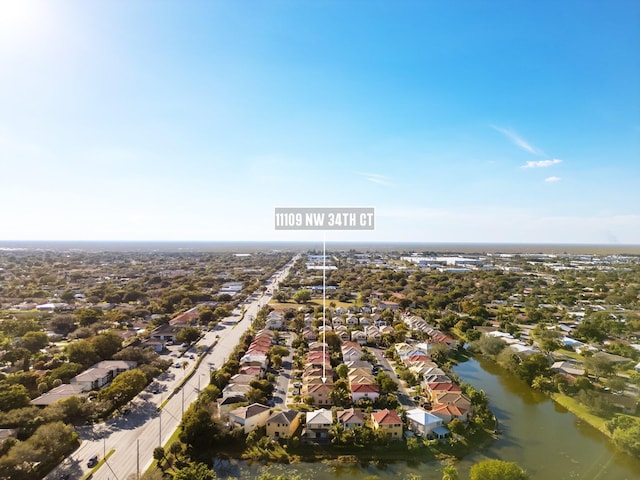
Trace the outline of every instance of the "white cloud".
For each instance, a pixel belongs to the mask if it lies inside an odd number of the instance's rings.
[[[525,165],[522,166],[522,168],[544,168],[548,167],[562,163],[562,160],[558,159],[548,159],[550,160],[528,161],[527,161]]]
[[[393,182],[387,176],[380,174],[373,173],[367,172],[358,172],[358,174],[368,181],[374,183],[381,185],[388,186],[394,186]]]
[[[545,182],[552,183],[557,182],[561,180],[561,178],[556,176],[552,176],[545,179]]]
[[[507,137],[510,141],[520,148],[530,153],[538,155],[544,155],[544,152],[537,148],[532,145],[515,132],[512,130],[492,125],[491,124],[491,128],[501,133]]]

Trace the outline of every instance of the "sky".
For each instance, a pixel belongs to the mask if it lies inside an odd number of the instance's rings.
[[[441,1],[324,1],[0,0],[0,240],[169,240],[173,241],[286,240],[449,242],[640,244],[640,2],[635,0]],[[275,231],[275,207],[375,207],[375,231]]]

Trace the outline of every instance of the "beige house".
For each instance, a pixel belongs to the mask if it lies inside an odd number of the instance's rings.
[[[266,426],[266,432],[268,436],[274,439],[287,438],[292,437],[300,426],[301,420],[301,415],[299,412],[292,410],[285,410],[273,414],[267,419]]]
[[[347,429],[352,428],[356,426],[364,426],[366,422],[365,414],[359,409],[349,408],[351,409],[339,410],[336,412],[337,418],[337,422],[344,426],[346,430]]]
[[[326,383],[305,384],[303,392],[306,396],[311,396],[313,399],[313,405],[331,405],[332,401],[331,400],[330,395],[333,389],[333,383],[329,383],[331,382],[328,378]]]
[[[229,421],[243,428],[244,432],[248,433],[261,426],[265,426],[270,414],[270,407],[257,403],[247,406],[240,407],[229,412]]]
[[[375,430],[379,429],[387,432],[392,440],[400,440],[403,436],[403,424],[402,420],[396,412],[385,409],[371,413],[372,425]]]
[[[471,410],[471,401],[467,396],[459,392],[442,392],[435,391],[434,396],[435,400],[432,405],[431,413],[442,419],[445,424],[456,418],[464,422],[468,421],[468,415]]]

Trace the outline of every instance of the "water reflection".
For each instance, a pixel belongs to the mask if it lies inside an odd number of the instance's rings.
[[[493,411],[497,416],[502,434],[494,442],[466,457],[456,464],[461,478],[468,478],[468,472],[471,465],[487,458],[495,458],[507,461],[515,461],[528,471],[532,479],[553,480],[579,479],[584,480],[637,480],[640,476],[640,461],[616,450],[602,434],[578,419],[544,395],[531,389],[523,382],[493,362],[483,360],[479,362],[472,359],[456,367],[455,372],[461,379],[486,393]],[[262,473],[267,472],[291,478],[297,475],[304,480],[329,480],[337,478],[361,480],[374,475],[381,480],[404,480],[413,474],[424,480],[440,480],[445,463],[439,461],[421,462],[417,457],[415,462],[379,465],[374,464],[356,465],[347,465],[328,462],[267,466],[237,462],[231,474],[222,475],[222,471],[217,472],[219,478],[255,479]]]

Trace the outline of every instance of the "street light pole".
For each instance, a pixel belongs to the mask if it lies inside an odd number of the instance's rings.
[[[159,415],[159,446],[162,446],[162,425],[161,427],[162,419],[162,411],[160,408]]]
[[[137,439],[137,449],[136,468],[136,480],[139,480],[140,478],[139,455],[139,439]]]

